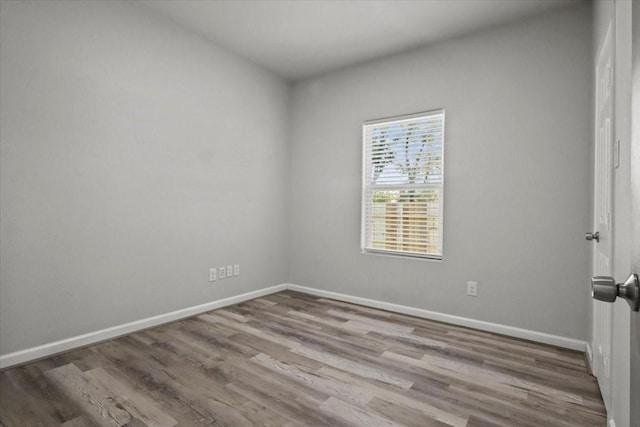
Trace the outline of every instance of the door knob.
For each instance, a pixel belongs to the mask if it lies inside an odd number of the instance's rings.
[[[624,283],[617,284],[614,278],[606,276],[595,276],[591,279],[592,285],[592,298],[606,302],[614,302],[617,297],[625,299],[628,303],[633,311],[639,311],[640,307],[640,281],[637,274],[632,273]]]
[[[585,239],[589,241],[596,240],[594,241],[599,242],[599,232],[591,233],[589,232],[585,234]]]

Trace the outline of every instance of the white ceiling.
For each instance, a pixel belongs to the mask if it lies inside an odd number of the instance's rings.
[[[226,49],[231,50],[261,65],[290,80],[296,80],[459,35],[543,12],[555,8],[575,4],[581,0],[398,0],[358,1],[316,0],[139,0],[143,4],[188,27]]]

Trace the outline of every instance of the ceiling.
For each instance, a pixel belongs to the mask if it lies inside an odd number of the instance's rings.
[[[188,27],[222,47],[235,52],[289,80],[297,80],[452,37],[537,14],[556,8],[577,4],[580,0],[408,0],[349,1],[322,0],[139,0],[140,3]]]

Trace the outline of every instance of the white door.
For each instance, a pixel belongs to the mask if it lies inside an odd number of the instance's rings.
[[[631,172],[631,232],[632,237],[631,262],[631,271],[640,274],[640,3],[635,1],[632,6],[632,113],[631,160],[630,164]],[[630,369],[631,373],[630,388],[630,426],[640,426],[640,374],[640,312],[631,312],[630,325]]]
[[[612,31],[612,27],[610,22],[606,35],[600,48],[595,66],[595,110],[595,159],[594,232],[598,233],[599,238],[593,240],[594,244],[593,259],[593,276],[611,276],[612,272],[610,262],[612,253],[611,228],[612,156],[614,88]],[[611,411],[611,353],[612,321],[612,304],[593,300],[593,340],[592,345],[593,369],[598,381],[607,411]]]

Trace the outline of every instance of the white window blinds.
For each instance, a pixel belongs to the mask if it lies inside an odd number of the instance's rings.
[[[362,250],[366,252],[376,252],[438,259],[442,259],[443,197],[443,178],[444,110],[366,122],[363,125],[364,165],[363,178],[362,233]]]

